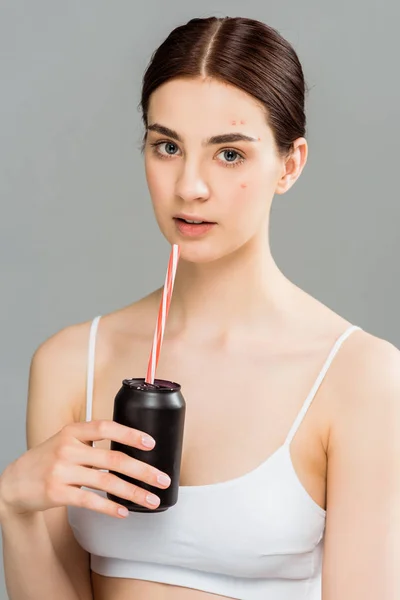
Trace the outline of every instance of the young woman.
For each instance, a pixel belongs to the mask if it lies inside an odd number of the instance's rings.
[[[219,596],[252,600],[394,600],[398,584],[394,572],[395,545],[399,537],[399,428],[400,356],[396,347],[356,327],[289,281],[274,263],[269,244],[269,218],[273,196],[286,193],[298,179],[307,161],[303,72],[295,51],[275,30],[259,22],[243,18],[195,19],[173,31],[154,54],[144,77],[142,96],[145,171],[157,222],[167,241],[181,245],[181,254],[157,377],[180,382],[187,406],[178,504],[164,512],[119,514],[122,507],[107,498],[107,491],[154,509],[159,499],[109,473],[112,469],[163,489],[169,485],[154,468],[109,449],[111,439],[145,450],[142,432],[112,422],[113,401],[123,378],[145,374],[162,289],[136,302],[92,322],[67,327],[43,343],[35,353],[31,366],[27,420],[28,451],[7,467],[0,479],[0,514],[3,532],[6,581],[10,600],[149,600],[202,600]]]

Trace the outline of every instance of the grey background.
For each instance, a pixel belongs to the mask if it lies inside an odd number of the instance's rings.
[[[203,0],[200,4],[185,1],[71,0],[0,0],[0,368],[0,471],[25,450],[25,415],[28,372],[32,354],[41,341],[68,324],[83,321],[131,302],[163,283],[169,249],[153,218],[139,147],[142,131],[138,106],[142,73],[154,49],[174,27],[196,16],[244,16],[258,18],[277,28],[294,46],[300,57],[310,91],[307,102],[309,159],[301,178],[286,195],[274,198],[271,245],[277,262],[289,278],[354,323],[400,346],[400,324],[397,317],[400,294],[397,271],[400,242],[397,234],[400,211],[397,192],[400,89],[398,72],[399,45],[398,36],[399,4],[394,0],[324,2],[320,0],[242,1]],[[7,598],[0,571],[0,599]]]

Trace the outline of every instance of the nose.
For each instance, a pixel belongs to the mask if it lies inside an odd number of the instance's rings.
[[[192,201],[197,200],[204,201],[209,198],[209,187],[205,179],[201,174],[200,170],[200,166],[192,161],[182,161],[182,166],[176,184],[176,193],[183,201]]]

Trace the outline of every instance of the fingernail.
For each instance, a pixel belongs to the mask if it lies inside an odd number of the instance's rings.
[[[165,485],[169,485],[171,481],[171,479],[166,475],[161,474],[157,476],[157,480],[160,484]]]
[[[149,495],[146,496],[146,499],[149,504],[156,506],[159,504],[159,499],[157,496],[149,494]]]
[[[117,509],[119,510],[117,511],[120,516],[127,517],[129,513],[128,509],[126,508],[121,507]]]
[[[154,447],[155,444],[155,440],[152,438],[148,436],[142,436],[142,444],[146,447],[150,448]]]

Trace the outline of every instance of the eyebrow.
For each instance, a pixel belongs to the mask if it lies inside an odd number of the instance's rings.
[[[203,145],[210,145],[227,143],[231,143],[241,141],[256,142],[259,140],[244,134],[234,132],[236,133],[229,133],[213,136],[203,141]],[[182,137],[175,131],[169,128],[164,126],[157,123],[152,124],[147,126],[147,130],[156,132],[169,137],[173,138],[179,142],[183,142]]]

